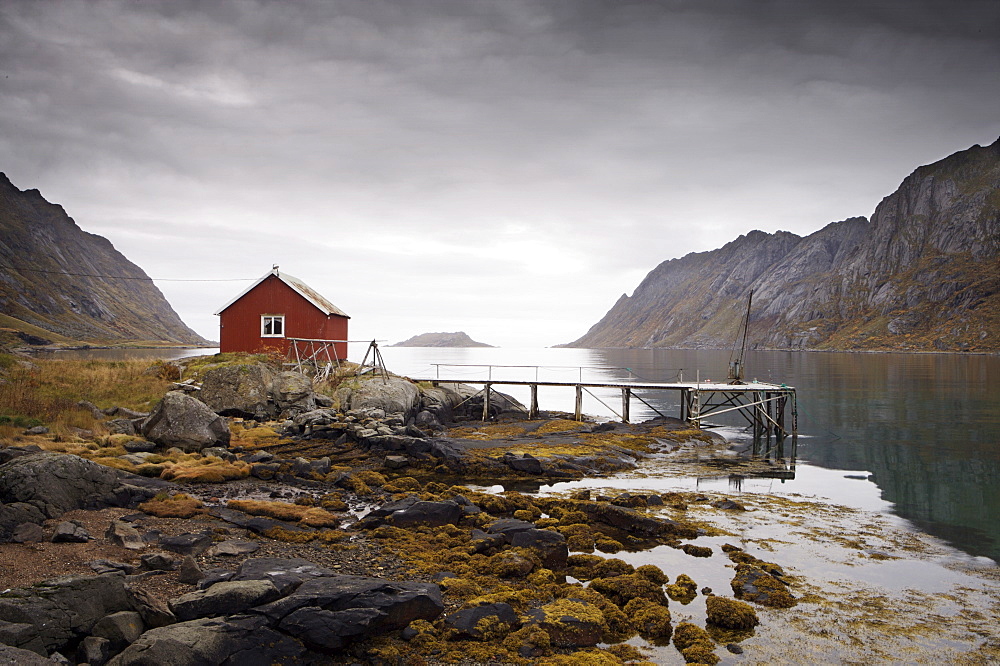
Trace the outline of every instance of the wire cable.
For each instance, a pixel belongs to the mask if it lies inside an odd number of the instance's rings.
[[[134,276],[115,276],[57,271],[39,269],[23,268],[18,268],[0,264],[0,268],[20,272],[29,272],[60,275],[76,277],[87,277],[108,279],[161,281],[200,282],[217,282],[250,281],[258,278],[233,278],[211,279],[185,278],[154,278],[147,276],[140,277]]]

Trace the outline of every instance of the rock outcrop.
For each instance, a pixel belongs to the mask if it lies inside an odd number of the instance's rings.
[[[749,341],[751,347],[786,349],[867,349],[997,351],[1000,345],[1000,140],[987,147],[976,146],[917,170],[879,204],[869,221],[862,217],[835,222],[804,238],[782,230],[771,235],[755,230],[717,249],[663,262],[647,275],[631,296],[623,295],[610,311],[583,336],[568,347],[691,347],[724,348],[732,346],[751,290],[753,294]]]
[[[74,340],[157,340],[188,344],[206,344],[205,340],[184,324],[149,277],[114,248],[107,239],[81,230],[60,205],[48,203],[37,190],[21,191],[0,173],[0,261],[5,267],[0,278],[0,313],[11,315],[29,324]]]
[[[46,519],[60,517],[63,513],[76,509],[97,509],[111,506],[128,507],[150,498],[161,490],[174,487],[171,483],[157,479],[149,479],[101,465],[77,456],[51,452],[36,452],[15,457],[0,466],[0,542],[8,540],[17,526],[23,523],[39,523]]]

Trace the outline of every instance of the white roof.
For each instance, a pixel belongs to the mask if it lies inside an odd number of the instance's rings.
[[[349,318],[349,316],[298,278],[285,273],[279,272],[276,266],[244,290],[218,310],[215,314],[220,315],[225,310],[269,277],[275,276],[317,308],[327,315],[334,314]]]

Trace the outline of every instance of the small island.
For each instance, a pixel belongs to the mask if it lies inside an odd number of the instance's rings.
[[[492,345],[475,341],[464,332],[461,331],[457,332],[448,332],[426,333],[414,336],[404,341],[391,345],[393,347],[453,347],[457,348],[468,347],[495,347]]]

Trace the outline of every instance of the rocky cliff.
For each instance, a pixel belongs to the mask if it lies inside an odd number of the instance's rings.
[[[20,191],[0,172],[0,312],[28,324],[75,340],[98,341],[142,340],[190,344],[199,344],[207,342],[184,324],[146,274],[117,251],[106,238],[82,231],[60,206],[47,202],[37,190]]]
[[[1000,351],[1000,140],[987,147],[976,146],[916,170],[878,205],[870,221],[862,217],[835,222],[804,238],[784,231],[769,234],[755,230],[715,250],[663,262],[649,273],[631,296],[623,295],[607,314],[583,336],[567,347],[729,347],[734,343],[751,288],[754,292],[748,343],[754,347],[784,349],[935,350]]]

